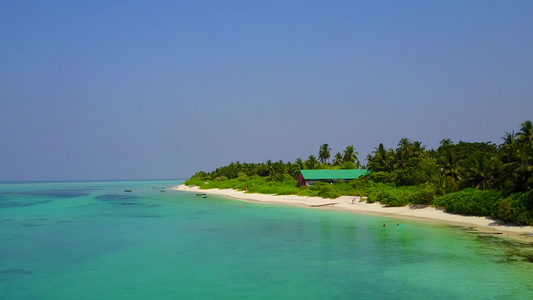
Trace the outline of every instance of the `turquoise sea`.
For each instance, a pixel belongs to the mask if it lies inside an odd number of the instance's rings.
[[[533,245],[493,235],[476,234],[462,227],[426,224],[403,220],[334,211],[245,202],[216,196],[201,198],[194,194],[169,190],[159,191],[165,185],[178,185],[180,181],[153,182],[137,181],[131,182],[0,183],[0,300],[21,299],[533,299]]]

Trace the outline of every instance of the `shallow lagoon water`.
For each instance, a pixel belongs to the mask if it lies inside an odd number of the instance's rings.
[[[533,299],[533,245],[491,235],[475,234],[462,227],[424,224],[410,221],[335,211],[243,202],[216,196],[201,198],[192,193],[154,189],[149,186],[177,185],[179,181],[165,182],[129,182],[37,183],[0,184],[0,299],[319,299]]]

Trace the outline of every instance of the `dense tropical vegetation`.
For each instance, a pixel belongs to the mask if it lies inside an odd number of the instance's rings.
[[[411,204],[424,204],[443,208],[450,212],[462,214],[490,216],[494,218],[521,224],[533,225],[533,127],[530,120],[522,123],[518,132],[508,132],[502,137],[503,143],[499,145],[488,142],[460,142],[455,144],[448,139],[441,140],[439,148],[428,150],[418,141],[412,141],[406,138],[401,139],[395,149],[387,149],[380,143],[367,158],[367,168],[372,172],[368,175],[354,180],[348,183],[340,182],[333,184],[319,183],[308,188],[298,188],[296,178],[301,169],[351,169],[363,167],[358,158],[354,146],[348,146],[343,153],[336,153],[330,163],[331,149],[328,144],[320,145],[318,158],[311,154],[305,161],[298,157],[295,162],[269,161],[255,164],[236,162],[217,169],[209,173],[199,172],[185,183],[189,185],[197,185],[203,188],[233,188],[241,190],[248,188],[248,192],[275,194],[292,194],[333,198],[343,195],[356,195],[367,196],[368,203],[378,201],[387,206],[399,206]]]

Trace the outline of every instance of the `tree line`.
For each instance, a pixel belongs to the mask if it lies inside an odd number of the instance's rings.
[[[530,120],[522,123],[518,132],[507,132],[502,138],[503,142],[499,145],[491,143],[476,143],[460,142],[456,145],[448,139],[441,140],[439,149],[426,151],[420,142],[401,139],[396,149],[387,149],[381,144],[367,157],[368,167],[374,174],[375,180],[383,182],[394,182],[397,186],[408,185],[417,185],[428,182],[432,183],[437,187],[440,194],[448,193],[467,188],[473,188],[481,190],[499,189],[508,192],[528,192],[533,186],[533,127]]]
[[[360,162],[357,156],[359,154],[355,149],[353,145],[347,146],[343,153],[337,153],[331,163],[329,160],[331,155],[330,153],[331,149],[328,144],[321,145],[317,156],[311,155],[305,160],[298,158],[293,162],[285,162],[281,161],[273,162],[270,159],[263,163],[253,163],[233,162],[226,166],[220,167],[211,172],[205,172],[201,171],[195,174],[192,178],[221,181],[241,177],[246,177],[250,178],[256,176],[262,177],[269,181],[282,181],[286,179],[295,178],[298,176],[300,170],[306,169],[354,169],[363,167]]]
[[[533,225],[533,127],[531,121],[524,121],[517,132],[506,132],[502,137],[502,143],[498,145],[490,142],[462,142],[454,143],[448,139],[443,139],[438,148],[428,150],[421,142],[402,138],[395,148],[385,148],[381,142],[367,157],[367,166],[362,166],[353,145],[349,146],[341,153],[336,153],[331,161],[331,149],[328,144],[321,144],[317,156],[311,155],[305,160],[299,158],[292,162],[273,162],[269,160],[263,163],[245,163],[237,162],[218,168],[211,172],[197,172],[186,184],[200,185],[204,188],[222,187],[242,189],[246,186],[255,192],[285,194],[316,195],[333,198],[343,195],[359,195],[368,196],[368,202],[378,201],[388,206],[399,206],[409,204],[427,204],[442,207],[451,212],[473,215],[489,215],[493,217],[522,224]],[[370,173],[347,184],[340,182],[333,185],[319,184],[310,188],[296,188],[296,177],[301,169],[354,169],[356,168],[368,168]]]

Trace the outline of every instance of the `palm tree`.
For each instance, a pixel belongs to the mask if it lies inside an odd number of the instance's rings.
[[[336,166],[338,166],[342,164],[343,162],[343,158],[341,154],[340,153],[336,153],[336,155],[334,157],[333,165]]]
[[[345,162],[350,161],[348,162],[353,162],[358,167],[360,167],[360,163],[357,156],[359,153],[355,151],[355,149],[353,145],[349,145],[351,146],[347,146],[345,151],[344,152],[343,161]]]
[[[533,147],[530,146],[525,148],[521,155],[520,159],[521,163],[520,172],[518,173],[522,176],[521,180],[523,181],[522,190],[533,190]]]
[[[487,190],[492,188],[495,186],[497,173],[500,167],[500,162],[496,156],[492,156],[489,154],[478,151],[474,153],[470,159],[466,161],[466,175],[465,181],[467,185],[481,190]]]
[[[275,173],[275,169],[273,164],[271,160],[270,159],[266,161],[266,169],[267,171],[269,176],[271,176]]]
[[[515,143],[516,141],[517,143],[517,133],[516,135],[514,131],[510,132],[506,132],[504,136],[503,136],[500,138],[504,140],[504,143],[499,147],[503,147],[505,145],[510,145]]]
[[[501,173],[499,179],[500,183],[507,189],[511,191],[527,191],[533,188],[533,147],[528,147],[525,145],[521,145],[516,141],[513,143],[503,145],[499,153],[501,162]]]
[[[521,151],[521,146],[518,142],[517,136],[514,132],[509,133],[508,131],[502,138],[505,142],[499,146],[499,154],[501,161],[505,164],[509,164],[517,161],[519,154]]]
[[[319,158],[321,163],[325,164],[330,157],[330,153],[331,149],[328,144],[324,144],[320,147],[319,154]]]
[[[405,152],[400,149],[396,149],[398,150],[394,152],[394,156],[393,157],[395,162],[394,164],[394,168],[397,169],[402,169],[407,161],[408,160],[408,156],[406,152]]]
[[[444,139],[440,141],[440,146],[443,147],[447,147],[453,145],[453,142],[449,139]]]
[[[509,191],[527,191],[533,188],[533,128],[530,120],[521,124],[521,130],[517,133],[506,133],[502,138],[505,142],[500,146],[499,157],[502,163],[501,168],[501,173],[498,179],[500,183]]]
[[[377,172],[382,171],[389,172],[393,170],[394,153],[392,149],[385,149],[383,144],[381,142],[378,147],[375,148],[372,152],[375,156],[369,155],[367,157],[367,162],[368,160],[367,168],[373,171]]]
[[[528,120],[521,124],[521,128],[520,130],[517,134],[518,140],[521,144],[525,145],[530,146],[533,144],[533,127],[532,122]]]
[[[297,158],[296,162],[295,163],[300,170],[303,169],[304,169],[304,164],[302,160],[300,159],[302,158]]]
[[[442,175],[446,176],[444,177],[449,177],[454,182],[461,179],[461,174],[460,169],[458,163],[458,161],[454,152],[449,149],[448,149],[444,151],[444,156],[438,165],[441,169]]]
[[[409,139],[405,138],[403,138],[399,141],[398,146],[399,147],[395,150],[398,152],[403,152],[402,155],[406,159],[407,159],[411,156],[412,152],[412,143]]]
[[[438,195],[444,195],[451,191],[455,189],[455,184],[454,182],[450,182],[450,178],[442,175],[443,174],[435,174],[431,179],[431,183],[434,184],[437,196]]]
[[[422,146],[422,142],[418,141],[414,141],[412,144],[412,153],[414,157],[420,157],[425,151],[425,146]]]
[[[317,164],[319,163],[317,159],[313,155],[309,155],[307,162],[306,160],[304,164],[305,165],[305,169],[316,169]]]
[[[395,152],[394,158],[395,160],[395,168],[402,169],[405,164],[412,154],[412,144],[410,140],[406,138],[402,138],[399,142]]]

